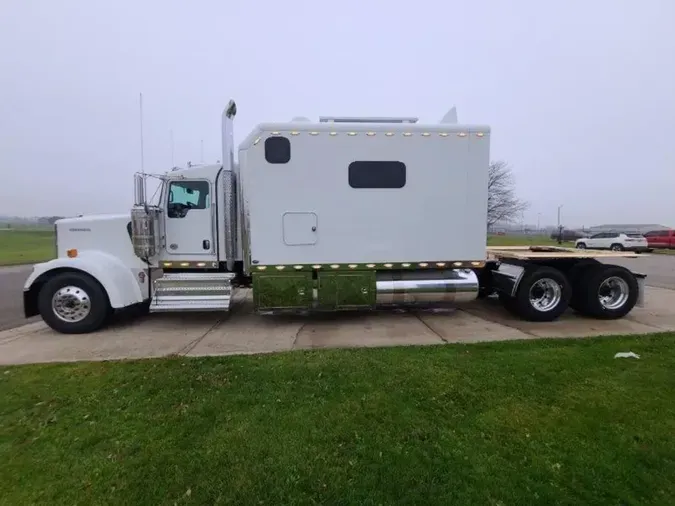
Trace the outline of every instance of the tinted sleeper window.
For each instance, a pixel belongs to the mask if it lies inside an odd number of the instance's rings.
[[[275,136],[269,137],[265,140],[265,158],[268,163],[273,164],[284,164],[289,162],[291,157],[291,148],[289,139],[279,136]]]
[[[398,189],[404,187],[406,183],[406,167],[404,163],[397,161],[355,161],[350,164],[348,168],[348,174],[349,184],[352,188],[391,189]]]

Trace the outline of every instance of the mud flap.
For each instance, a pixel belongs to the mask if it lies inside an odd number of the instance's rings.
[[[646,275],[639,273],[632,273],[635,275],[638,285],[638,296],[636,304],[636,307],[645,308],[645,283]]]

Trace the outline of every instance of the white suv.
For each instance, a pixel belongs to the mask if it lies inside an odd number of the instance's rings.
[[[633,251],[637,252],[648,251],[648,244],[647,240],[642,234],[634,233],[600,232],[589,237],[576,240],[575,247],[579,249],[608,249],[614,251]]]

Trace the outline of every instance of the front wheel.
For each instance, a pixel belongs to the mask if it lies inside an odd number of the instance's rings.
[[[582,242],[580,244],[579,242],[576,246],[577,249],[586,249],[586,244]]]
[[[107,294],[100,284],[88,274],[77,272],[66,272],[57,275],[48,280],[41,288],[38,297],[38,308],[41,316],[47,325],[58,332],[68,334],[80,334],[93,332],[103,327],[112,311]]]

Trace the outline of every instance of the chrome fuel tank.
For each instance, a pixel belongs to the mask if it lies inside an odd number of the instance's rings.
[[[479,281],[475,272],[467,269],[450,269],[448,270],[377,272],[376,279],[376,305],[385,305],[431,304],[438,303],[459,303],[471,301],[477,298],[479,289]]]

